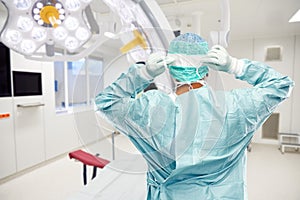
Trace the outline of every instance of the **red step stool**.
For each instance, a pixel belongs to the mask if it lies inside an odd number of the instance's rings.
[[[80,150],[75,150],[77,151],[70,152],[69,155],[70,159],[74,159],[73,158],[83,163],[83,175],[84,185],[86,185],[87,184],[86,165],[93,166],[93,172],[92,179],[94,179],[96,177],[97,173],[97,168],[102,168],[106,166],[110,161],[107,160],[99,157],[98,158],[99,154],[95,155],[93,155],[84,151]]]

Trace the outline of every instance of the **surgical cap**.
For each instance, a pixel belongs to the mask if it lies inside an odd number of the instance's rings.
[[[182,55],[185,59],[189,60],[189,56],[202,55],[206,55],[208,51],[208,43],[198,35],[193,33],[186,33],[177,37],[173,40],[171,41],[168,52],[170,54],[175,54]],[[198,62],[195,66],[169,66],[169,70],[172,77],[177,80],[181,82],[193,82],[199,80],[203,78],[207,75],[209,70],[207,66],[202,66]],[[198,64],[201,66],[196,66]]]
[[[175,54],[194,55],[203,55],[207,54],[208,50],[208,43],[198,35],[193,33],[186,33],[177,37],[173,40],[171,41],[168,52],[170,54]]]

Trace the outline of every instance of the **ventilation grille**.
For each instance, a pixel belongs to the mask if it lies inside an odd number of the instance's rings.
[[[282,47],[278,46],[274,46],[270,47],[267,47],[266,50],[265,61],[281,61],[282,59]]]

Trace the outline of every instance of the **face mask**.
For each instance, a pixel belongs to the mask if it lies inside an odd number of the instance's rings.
[[[186,67],[182,66],[169,66],[169,71],[172,77],[179,82],[185,83],[189,83],[196,82],[204,78],[208,73],[208,67],[206,66],[202,66],[198,68],[197,67],[189,66]]]

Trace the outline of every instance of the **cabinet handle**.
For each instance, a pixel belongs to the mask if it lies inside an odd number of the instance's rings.
[[[45,104],[43,103],[28,103],[26,104],[17,104],[17,107],[21,108],[25,108],[36,107],[45,106]]]

